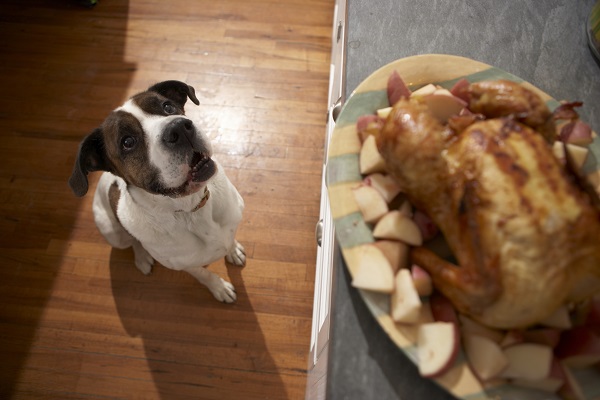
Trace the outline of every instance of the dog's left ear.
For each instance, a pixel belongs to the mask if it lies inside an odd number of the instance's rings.
[[[156,92],[178,104],[183,109],[188,97],[189,97],[191,101],[197,105],[199,105],[199,101],[196,97],[194,88],[180,81],[171,80],[158,83],[150,87],[148,91]]]
[[[89,172],[102,170],[106,171],[110,171],[109,163],[106,158],[104,147],[104,142],[101,129],[97,128],[84,138],[80,145],[78,153],[71,176],[68,182],[71,189],[77,197],[82,197],[87,193],[89,185],[88,182],[88,176]]]

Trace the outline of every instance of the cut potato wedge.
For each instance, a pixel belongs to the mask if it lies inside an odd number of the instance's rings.
[[[352,286],[362,289],[385,293],[391,293],[394,289],[394,276],[392,271],[392,267],[387,259],[381,250],[372,244],[362,246],[357,254],[357,266],[353,275]]]
[[[448,322],[434,322],[420,325],[418,330],[417,349],[419,364],[419,371],[422,376],[431,378],[439,376],[448,370],[453,364],[458,353],[459,343],[457,329],[455,324]]]
[[[473,370],[482,381],[486,381],[496,377],[508,366],[508,360],[500,346],[494,341],[486,337],[472,334],[465,334],[462,338],[466,355],[469,362]]]
[[[393,210],[384,215],[375,226],[373,232],[373,237],[381,239],[392,239],[399,240],[413,246],[420,246],[423,242],[421,231],[413,220],[407,217],[401,212],[397,210]]]
[[[375,223],[388,212],[388,208],[387,204],[379,192],[375,189],[373,187],[361,185],[353,189],[354,198],[362,215],[366,223]]]
[[[418,322],[420,317],[421,301],[413,282],[410,271],[407,269],[402,269],[396,274],[395,281],[395,289],[391,296],[391,311],[392,319],[397,322],[410,324]]]
[[[504,349],[504,354],[508,360],[508,365],[501,375],[502,377],[507,378],[533,380],[538,380],[546,378],[549,374],[553,358],[553,352],[551,347],[538,344],[528,343],[520,343]]]
[[[365,140],[361,148],[359,156],[359,162],[360,170],[361,174],[366,175],[373,173],[380,172],[384,172],[386,169],[386,164],[384,160],[379,152],[377,148],[375,136],[369,135]]]

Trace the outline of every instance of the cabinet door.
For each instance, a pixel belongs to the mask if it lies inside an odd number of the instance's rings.
[[[311,345],[308,366],[309,370],[306,395],[306,399],[324,399],[327,367],[327,350],[329,339],[332,281],[333,268],[337,259],[340,255],[334,237],[334,229],[325,182],[328,145],[335,125],[335,121],[343,103],[344,83],[345,36],[346,6],[346,0],[337,0],[335,7],[332,37],[332,48],[330,72],[328,103],[328,118],[325,141],[324,158],[321,192],[320,217],[316,230],[317,250],[315,285],[311,339]]]

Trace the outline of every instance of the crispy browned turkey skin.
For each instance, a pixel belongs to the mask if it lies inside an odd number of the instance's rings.
[[[400,100],[394,107],[377,138],[378,146],[391,174],[397,178],[414,206],[426,212],[439,227],[453,252],[458,264],[454,265],[422,247],[412,249],[412,259],[431,274],[436,288],[452,301],[458,310],[489,326],[501,328],[515,328],[529,326],[552,314],[559,305],[585,298],[600,290],[600,216],[586,192],[574,183],[553,154],[547,140],[547,125],[543,120],[535,125],[537,131],[527,126],[527,110],[520,109],[518,118],[508,112],[471,124],[462,132],[456,133],[436,120],[424,105],[415,100]],[[539,113],[539,105],[535,99],[535,110]],[[495,101],[493,95],[483,102]],[[477,100],[488,94],[477,94]]]

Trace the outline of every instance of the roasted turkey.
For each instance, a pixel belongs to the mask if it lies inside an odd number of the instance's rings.
[[[507,329],[531,326],[552,314],[559,306],[584,299],[600,291],[600,214],[593,197],[553,154],[549,143],[555,138],[553,116],[538,95],[519,85],[505,80],[469,85],[469,109],[483,116],[471,117],[469,124],[442,123],[433,116],[426,105],[417,99],[402,99],[396,103],[376,138],[379,149],[391,174],[396,177],[411,204],[427,214],[440,229],[454,256],[453,260],[444,259],[424,247],[413,248],[411,258],[431,274],[435,287],[453,303],[458,310],[488,326]]]

